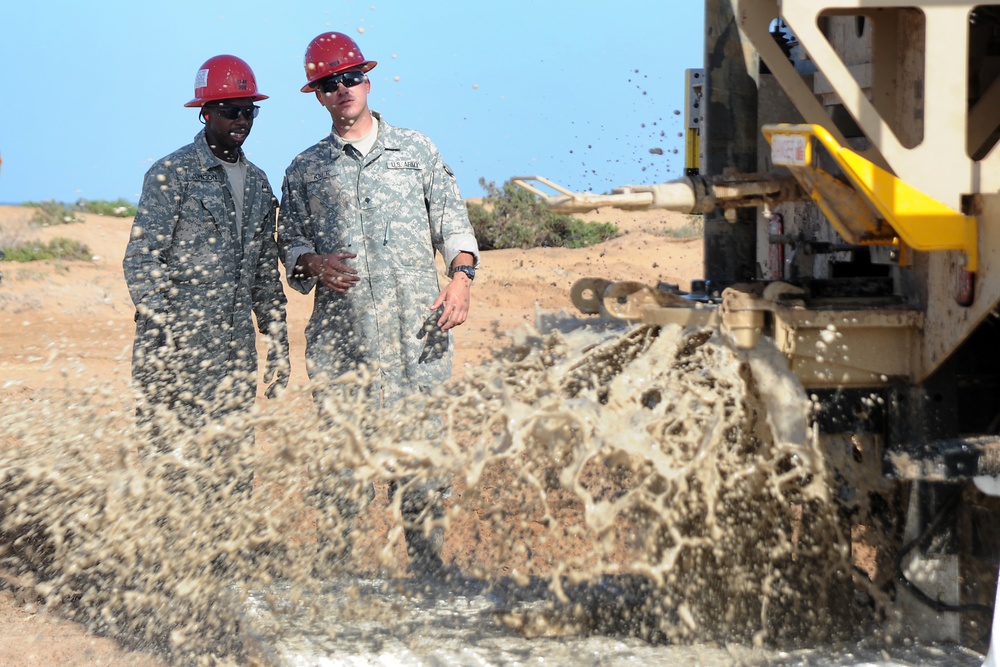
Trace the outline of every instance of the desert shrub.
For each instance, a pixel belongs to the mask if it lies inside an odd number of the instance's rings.
[[[66,204],[52,200],[47,200],[40,202],[26,202],[24,206],[33,207],[37,209],[28,224],[35,227],[45,227],[83,222],[83,218],[79,214]]]
[[[0,248],[7,261],[16,262],[27,262],[52,259],[77,260],[88,260],[92,259],[92,253],[86,245],[74,240],[62,237],[56,237],[47,242],[35,240],[23,242],[9,247]]]
[[[574,218],[570,218],[568,223],[561,230],[564,246],[568,248],[580,248],[595,245],[618,235],[618,227],[611,223],[587,222]]]
[[[481,250],[512,248],[553,247],[581,248],[601,242],[618,235],[618,229],[615,225],[607,223],[588,222],[566,215],[557,214],[547,209],[539,198],[508,180],[500,189],[493,183],[481,178],[479,182],[487,193],[482,205],[468,201],[467,210]]]
[[[135,205],[122,198],[113,201],[103,200],[89,200],[81,199],[77,201],[75,208],[88,213],[116,217],[131,217],[135,215],[137,211],[136,205]]]
[[[71,205],[52,200],[48,200],[40,202],[27,202],[23,205],[37,209],[29,224],[35,227],[42,227],[83,222],[83,218],[79,215],[81,212],[114,217],[133,217],[138,210],[135,205],[122,198],[113,201],[105,200],[88,200],[80,198],[75,204]]]
[[[694,238],[702,235],[704,231],[704,219],[702,215],[686,215],[687,223],[679,227],[663,230],[664,235],[680,239]]]

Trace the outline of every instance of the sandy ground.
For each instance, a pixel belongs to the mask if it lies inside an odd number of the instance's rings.
[[[0,205],[0,246],[20,239],[66,237],[86,243],[95,256],[88,262],[0,263],[3,277],[0,287],[0,402],[8,396],[30,397],[33,393],[90,384],[104,387],[128,403],[128,383],[134,312],[121,272],[121,261],[132,220],[84,214],[85,222],[42,229],[27,226],[33,209]],[[607,209],[579,217],[615,223],[623,234],[598,246],[575,250],[551,248],[484,252],[473,290],[473,304],[469,320],[456,331],[456,378],[503,344],[506,333],[522,322],[533,322],[538,311],[570,310],[570,288],[578,278],[593,277],[644,282],[652,286],[662,281],[688,289],[691,280],[702,277],[702,240],[689,234],[693,220],[687,216],[661,211],[626,212]],[[34,602],[19,597],[14,587],[0,585],[0,664],[8,667],[54,665],[106,665],[110,667],[163,664],[148,656],[126,652],[111,640],[92,636],[79,626],[38,609]],[[303,333],[312,300],[287,288],[294,384],[305,382]]]

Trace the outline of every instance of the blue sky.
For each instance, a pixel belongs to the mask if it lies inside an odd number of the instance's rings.
[[[192,97],[195,71],[211,56],[227,52],[245,59],[255,71],[260,91],[268,95],[244,149],[277,189],[290,159],[331,131],[330,118],[312,96],[298,92],[304,82],[303,55],[310,39],[331,29],[352,35],[367,58],[380,62],[371,74],[370,105],[394,125],[423,131],[434,141],[457,176],[464,197],[482,196],[479,178],[499,184],[516,175],[540,174],[575,190],[605,192],[620,185],[669,181],[683,172],[683,117],[684,69],[703,63],[703,3],[656,0],[593,2],[567,0],[490,2],[470,0],[342,0],[287,2],[104,1],[92,2],[7,2],[0,23],[0,203],[54,200],[138,198],[143,176],[151,162],[188,143],[200,128],[195,111],[181,106]]]

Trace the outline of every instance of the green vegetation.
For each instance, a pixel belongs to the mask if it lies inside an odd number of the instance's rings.
[[[75,204],[70,205],[52,200],[48,200],[40,202],[27,202],[23,205],[38,209],[30,222],[31,226],[42,227],[83,222],[80,212],[115,217],[130,217],[135,215],[137,211],[136,206],[122,198],[112,201],[79,199]]]
[[[78,200],[75,206],[84,212],[101,215],[115,217],[132,217],[136,215],[137,209],[135,205],[122,198],[113,201],[101,200],[90,201],[82,199]]]
[[[663,234],[674,238],[683,239],[699,237],[704,233],[704,217],[701,215],[687,215],[687,224],[679,227],[664,230]]]
[[[36,227],[45,227],[83,222],[83,218],[75,211],[67,205],[61,202],[49,200],[38,203],[28,202],[23,205],[36,208],[35,214],[29,222],[30,225]]]
[[[54,259],[71,260],[89,260],[94,256],[87,246],[75,240],[60,237],[56,237],[47,242],[34,240],[20,243],[6,247],[0,248],[6,261],[17,262],[27,262]]]
[[[487,193],[482,205],[467,202],[467,209],[481,250],[512,248],[554,247],[581,248],[596,244],[617,236],[619,232],[617,226],[607,223],[587,222],[570,216],[553,213],[534,195],[508,180],[501,189],[481,178],[479,182]]]
[[[567,225],[559,230],[564,241],[563,245],[568,248],[580,248],[594,245],[615,237],[619,232],[618,227],[611,223],[589,222],[566,216],[557,216],[568,219]]]

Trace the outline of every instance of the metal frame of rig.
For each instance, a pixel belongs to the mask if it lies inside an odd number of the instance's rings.
[[[736,345],[749,350],[766,343],[781,352],[790,371],[822,407],[811,419],[843,482],[842,495],[866,499],[850,521],[881,536],[884,585],[893,589],[898,615],[908,632],[924,640],[969,641],[980,638],[994,598],[1000,552],[1000,483],[1000,270],[1000,30],[1000,6],[948,0],[705,0],[705,66],[687,71],[685,175],[669,183],[624,186],[604,195],[572,192],[540,176],[517,177],[514,181],[542,197],[553,211],[580,212],[606,206],[634,209],[661,208],[704,215],[704,279],[692,281],[691,294],[592,277],[575,285],[572,299],[584,312],[637,321],[720,327]]]

